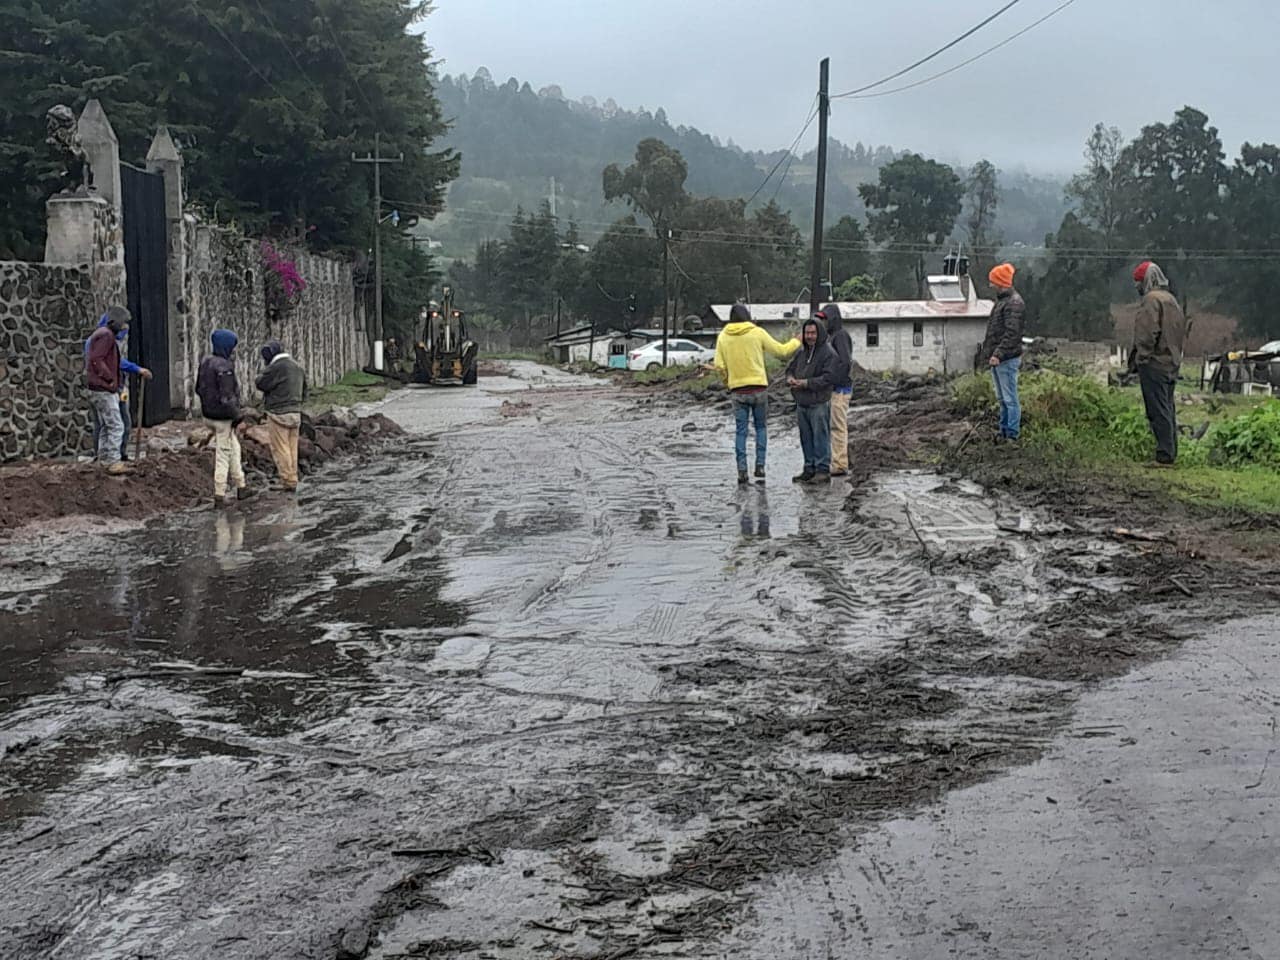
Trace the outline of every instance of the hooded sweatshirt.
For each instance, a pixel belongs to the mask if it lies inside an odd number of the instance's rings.
[[[263,405],[266,413],[280,415],[300,413],[306,392],[305,372],[278,341],[271,341],[260,350],[267,369],[256,379],[255,386],[264,396]]]
[[[823,307],[821,313],[827,322],[827,332],[830,344],[840,361],[840,367],[836,370],[837,375],[833,382],[833,387],[838,390],[845,391],[852,389],[852,339],[849,333],[843,329],[843,321],[839,305],[832,303]]]
[[[122,374],[137,374],[141,372],[142,367],[128,359],[126,353],[126,346],[128,334],[128,330],[121,330],[115,335],[119,356],[119,368]],[[109,314],[102,314],[95,330],[106,327],[109,321]],[[126,395],[127,383],[122,375],[119,384],[119,391],[124,399]],[[84,348],[84,356],[87,365],[91,337],[85,339]]]
[[[1169,289],[1169,281],[1159,266],[1153,263],[1148,268],[1142,282],[1142,301],[1135,319],[1133,351],[1134,364],[1138,367],[1147,366],[1176,377],[1182,362],[1189,325],[1181,308]]]
[[[805,386],[792,388],[793,396],[798,406],[809,407],[829,402],[833,391],[833,383],[841,369],[841,361],[829,342],[825,327],[818,319],[811,319],[804,324],[804,331],[813,326],[817,331],[817,340],[812,347],[804,343],[786,370],[787,376],[807,382]]]
[[[745,305],[735,304],[731,309],[730,320],[717,337],[714,366],[730,390],[756,391],[766,389],[769,383],[764,357],[766,353],[784,360],[799,351],[800,343],[796,340],[780,343],[751,321],[749,310]]]
[[[203,416],[208,419],[223,421],[237,421],[240,416],[240,393],[232,353],[239,340],[231,330],[217,329],[211,335],[213,355],[203,358],[198,372],[196,392],[200,400]]]

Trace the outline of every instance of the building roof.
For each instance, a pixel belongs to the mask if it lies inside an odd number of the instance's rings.
[[[905,300],[896,301],[836,302],[845,322],[876,322],[890,320],[944,319],[987,319],[995,304],[988,300]],[[809,317],[809,304],[754,304],[749,307],[754,322],[785,322]],[[711,305],[713,316],[722,323],[727,322],[732,305]]]
[[[553,334],[544,338],[544,342],[553,346],[575,345],[581,343],[588,343],[592,340],[608,340],[624,335],[612,328],[601,329],[597,328],[593,331],[593,326],[589,324],[562,331],[558,334]]]

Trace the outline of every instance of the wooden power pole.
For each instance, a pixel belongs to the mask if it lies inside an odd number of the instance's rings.
[[[829,58],[824,58],[820,64],[820,78],[818,100],[818,149],[815,200],[810,289],[810,315],[818,311],[820,291],[824,228],[825,188],[827,164],[829,97]]]
[[[375,335],[373,347],[373,367],[378,370],[382,369],[382,347],[384,336],[382,295],[383,291],[383,278],[381,248],[382,198],[381,193],[381,165],[386,164],[396,164],[404,162],[403,152],[394,158],[380,156],[380,133],[375,133],[375,152],[360,159],[353,152],[351,160],[356,163],[372,164],[374,168],[374,182],[375,274],[376,278],[375,297]]]

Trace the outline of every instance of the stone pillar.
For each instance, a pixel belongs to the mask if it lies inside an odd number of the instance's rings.
[[[73,265],[88,265],[100,262],[104,259],[98,248],[102,239],[101,225],[111,218],[109,203],[100,195],[78,194],[57,194],[47,201],[47,230],[44,262],[48,264]]]
[[[120,160],[118,139],[99,101],[95,98],[86,104],[79,118],[77,127],[82,146],[90,163],[94,191],[109,203],[118,219],[121,214],[122,195],[121,191]]]
[[[183,294],[183,287],[186,270],[183,185],[182,180],[183,163],[181,154],[165,126],[160,126],[152,141],[146,159],[147,171],[161,174],[164,182],[168,263],[167,267],[170,389],[170,402],[175,410],[187,408],[187,394],[183,377],[179,375],[183,360],[182,338],[180,332],[182,317],[187,307]]]

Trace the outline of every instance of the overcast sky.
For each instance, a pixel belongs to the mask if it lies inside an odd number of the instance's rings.
[[[485,65],[499,84],[512,75],[538,88],[557,83],[568,97],[614,98],[623,108],[665,108],[673,125],[683,123],[749,148],[784,148],[799,132],[817,90],[817,60],[830,56],[833,94],[870,83],[924,56],[1003,6],[1002,0],[960,3],[935,0],[520,0],[435,0],[436,8],[423,27],[445,73],[471,73]],[[1000,165],[1068,173],[1079,166],[1082,144],[1096,121],[1119,126],[1129,137],[1188,103],[1205,110],[1222,134],[1229,157],[1243,141],[1280,141],[1280,2],[1269,0],[1077,0],[1060,14],[1002,49],[936,83],[882,99],[834,102],[830,133],[842,141],[892,145],[965,162],[987,155]],[[1063,0],[1020,0],[1019,4],[958,47],[900,81],[922,78],[977,54],[1049,12]],[[807,148],[816,142],[815,125],[801,144]]]

